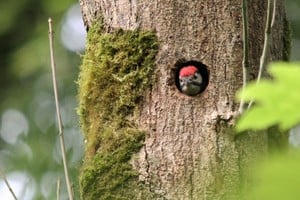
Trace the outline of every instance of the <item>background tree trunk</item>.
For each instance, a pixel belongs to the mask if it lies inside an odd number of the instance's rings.
[[[237,116],[238,104],[235,100],[235,93],[242,85],[242,33],[241,0],[221,1],[167,0],[163,1],[153,0],[80,0],[85,25],[89,28],[96,21],[102,21],[106,32],[121,28],[125,30],[154,30],[158,38],[159,48],[155,62],[155,73],[157,77],[155,84],[150,90],[145,92],[144,97],[140,104],[139,112],[135,114],[135,121],[139,127],[147,132],[144,145],[139,152],[131,160],[132,165],[139,175],[139,180],[152,192],[159,195],[161,199],[231,199],[237,195],[238,189],[249,182],[245,174],[254,161],[265,156],[268,149],[268,138],[266,133],[246,133],[239,136],[234,136],[232,128]],[[210,72],[210,82],[204,93],[195,97],[188,97],[179,92],[175,85],[174,68],[175,62],[182,58],[186,60],[195,60],[200,61],[207,65]],[[249,13],[250,57],[251,75],[253,79],[256,75],[262,50],[267,1],[251,0],[248,7]],[[269,60],[285,59],[287,50],[284,41],[287,24],[284,11],[283,0],[278,0],[276,10],[276,18]],[[89,133],[85,133],[88,141]]]

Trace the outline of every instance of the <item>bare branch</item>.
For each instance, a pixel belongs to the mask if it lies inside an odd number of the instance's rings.
[[[248,7],[247,0],[243,0],[242,3],[242,9],[243,27],[243,60],[242,64],[243,68],[243,85],[242,92],[244,92],[246,86],[249,80],[249,55],[249,47],[248,24],[248,12],[247,5]],[[239,108],[239,113],[242,113],[245,105],[244,98],[242,97]]]
[[[16,200],[17,200],[17,198],[14,192],[7,179],[3,171],[0,169],[0,175],[4,181],[7,187],[14,198]]]
[[[57,200],[61,199],[60,198],[60,184],[61,182],[59,178],[57,181],[57,188],[56,192]]]
[[[260,82],[262,75],[263,72],[267,62],[267,55],[270,44],[271,34],[271,30],[275,20],[276,12],[276,0],[268,0],[267,13],[267,17],[265,29],[264,42],[262,54],[260,58],[260,63],[258,75],[256,82],[257,84]],[[253,102],[253,100],[251,100],[248,106],[248,109],[252,106]]]
[[[59,134],[61,150],[65,176],[67,187],[68,192],[69,200],[73,200],[73,195],[70,181],[69,176],[67,163],[66,158],[65,144],[64,140],[63,129],[62,121],[60,112],[59,103],[58,93],[56,77],[56,66],[54,56],[54,47],[53,42],[54,34],[52,26],[52,20],[50,17],[48,21],[49,25],[49,34],[50,54],[51,63],[52,75],[52,79],[54,92],[56,108],[57,118],[58,122]]]
[[[273,0],[273,11],[271,23],[271,30],[273,27],[275,22],[276,12],[276,0]]]

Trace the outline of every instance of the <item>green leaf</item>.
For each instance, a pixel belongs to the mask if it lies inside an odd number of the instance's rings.
[[[268,71],[273,78],[272,80],[263,80],[258,84],[252,83],[247,86],[244,92],[239,91],[237,95],[239,99],[244,98],[244,100],[249,102],[253,99],[255,103],[254,106],[241,117],[236,127],[238,131],[243,131],[248,129],[259,130],[267,128],[273,125],[278,124],[281,129],[286,130],[296,125],[300,122],[300,63],[273,63],[268,70]]]

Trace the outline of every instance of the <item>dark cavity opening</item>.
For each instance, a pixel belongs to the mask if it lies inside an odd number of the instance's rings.
[[[180,83],[179,75],[182,68],[189,66],[194,66],[199,70],[197,71],[201,74],[202,78],[201,88],[198,93],[191,95],[187,94],[185,95],[191,96],[195,96],[203,92],[207,88],[209,81],[209,74],[208,67],[204,64],[201,62],[193,60],[187,61],[183,59],[179,59],[175,64],[175,84],[177,88],[180,92],[184,93],[181,88]]]

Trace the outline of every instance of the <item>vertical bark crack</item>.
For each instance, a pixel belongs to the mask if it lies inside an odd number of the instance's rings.
[[[149,176],[150,172],[149,170],[150,168],[150,164],[148,158],[147,146],[146,145],[144,146],[145,160],[146,164],[145,169],[146,167],[145,172],[146,172],[145,177],[145,183],[148,184],[149,184],[149,189],[151,192],[151,182],[149,178],[150,174]]]

